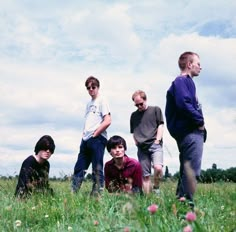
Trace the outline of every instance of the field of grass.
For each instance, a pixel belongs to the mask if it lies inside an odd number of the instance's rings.
[[[183,231],[184,227],[190,225],[193,231],[203,231],[210,232],[227,231],[236,232],[236,184],[230,183],[199,184],[197,192],[195,196],[195,206],[196,221],[188,222],[185,218],[186,213],[190,210],[188,206],[183,203],[179,202],[175,199],[175,191],[176,183],[169,181],[161,183],[161,196],[151,194],[147,196],[132,196],[124,194],[118,195],[112,195],[104,191],[103,195],[97,198],[90,196],[91,182],[85,182],[78,194],[74,195],[70,193],[70,182],[51,181],[50,183],[55,192],[54,196],[48,196],[36,195],[25,201],[15,199],[13,195],[15,188],[16,180],[0,180],[0,231],[33,231],[60,232],[64,231],[89,232],[96,232],[105,231],[120,232],[124,231],[137,232],[147,231],[154,232],[159,231],[174,232]],[[158,205],[158,210],[152,214],[146,209],[152,204]]]

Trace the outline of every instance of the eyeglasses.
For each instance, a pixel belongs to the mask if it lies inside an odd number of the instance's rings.
[[[96,86],[87,86],[87,88],[86,86],[87,90],[91,90],[92,88],[92,90],[96,89]]]
[[[136,107],[142,107],[144,103],[144,102],[140,103],[135,104]]]

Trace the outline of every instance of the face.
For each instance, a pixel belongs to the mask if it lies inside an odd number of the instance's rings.
[[[125,153],[125,149],[123,145],[121,143],[120,145],[116,145],[113,149],[112,147],[110,153],[113,158],[123,158]]]
[[[90,82],[87,87],[86,87],[90,96],[94,99],[97,97],[99,88],[96,86],[91,82]]]
[[[51,156],[52,154],[50,150],[49,149],[47,150],[40,150],[37,155],[40,159],[44,160],[48,160]]]
[[[193,57],[193,60],[190,64],[189,62],[190,73],[191,77],[198,76],[200,74],[201,68],[200,64],[200,60],[198,56],[194,55]]]
[[[139,95],[137,95],[134,99],[134,105],[137,107],[139,111],[144,111],[146,108],[146,101]]]

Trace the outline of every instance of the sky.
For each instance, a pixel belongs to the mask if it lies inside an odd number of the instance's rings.
[[[137,159],[136,149],[130,132],[129,123],[131,113],[136,110],[131,98],[134,91],[140,89],[146,92],[149,105],[156,105],[160,107],[164,115],[166,92],[171,83],[180,72],[177,63],[180,54],[186,51],[192,51],[199,54],[202,68],[200,75],[194,78],[198,96],[203,108],[208,137],[204,147],[202,169],[211,168],[214,162],[218,168],[225,169],[236,166],[236,70],[236,0],[226,0],[205,1],[201,0],[154,0],[140,1],[136,0],[116,1],[79,1],[75,0],[67,1],[56,0],[46,1],[12,0],[6,1],[0,0],[0,96],[0,176],[13,176],[18,175],[23,160],[34,152],[35,144],[41,136],[48,134],[52,136],[57,148],[49,161],[51,166],[50,175],[60,177],[72,174],[79,150],[84,121],[85,104],[91,99],[84,85],[88,76],[93,75],[101,81],[100,93],[109,100],[112,118],[112,123],[108,130],[108,136],[117,135],[124,137],[127,142],[127,155]],[[165,125],[164,138],[164,169],[167,165],[170,173],[174,174],[179,169],[178,152],[175,140],[170,136]],[[104,158],[104,163],[111,158],[106,150]]]

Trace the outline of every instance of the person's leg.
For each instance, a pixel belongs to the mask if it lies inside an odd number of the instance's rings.
[[[181,195],[182,189],[181,191],[182,186],[181,188],[182,184],[180,183],[182,183],[183,169],[183,165],[184,161],[183,160],[183,156],[181,150],[181,146],[180,146],[182,139],[181,141],[177,141],[176,140],[179,151],[179,160],[180,166],[179,171],[179,175],[176,191],[176,197],[178,198],[182,197]]]
[[[201,164],[203,149],[203,132],[198,130],[197,130],[185,136],[185,137],[179,145],[179,147],[181,151],[181,156],[182,174],[180,182],[179,191],[179,197],[185,196],[188,200],[193,201],[193,196],[196,190],[196,188],[197,182],[196,177],[200,175],[201,168]]]
[[[91,162],[91,158],[88,153],[87,150],[87,142],[82,140],[80,146],[80,150],[77,161],[74,168],[74,173],[72,179],[72,190],[73,192],[77,192],[81,185],[84,179],[84,177],[89,166]]]
[[[163,174],[162,170],[163,164],[163,150],[161,145],[157,144],[154,143],[149,149],[150,154],[151,152],[151,157],[153,165],[154,171],[154,179],[153,188],[158,190],[160,186],[160,182]],[[157,190],[156,192],[158,192]]]
[[[149,194],[151,190],[151,182],[150,178],[151,172],[151,159],[149,155],[141,149],[138,146],[138,151],[137,156],[138,154],[138,159],[142,168],[143,176],[143,191],[145,194]]]
[[[100,135],[100,136],[93,138],[91,138],[88,142],[89,151],[90,151],[92,159],[92,168],[93,186],[93,190],[91,191],[97,191],[99,192],[104,186],[104,180],[103,165],[103,161],[105,148],[107,141],[107,139]]]

